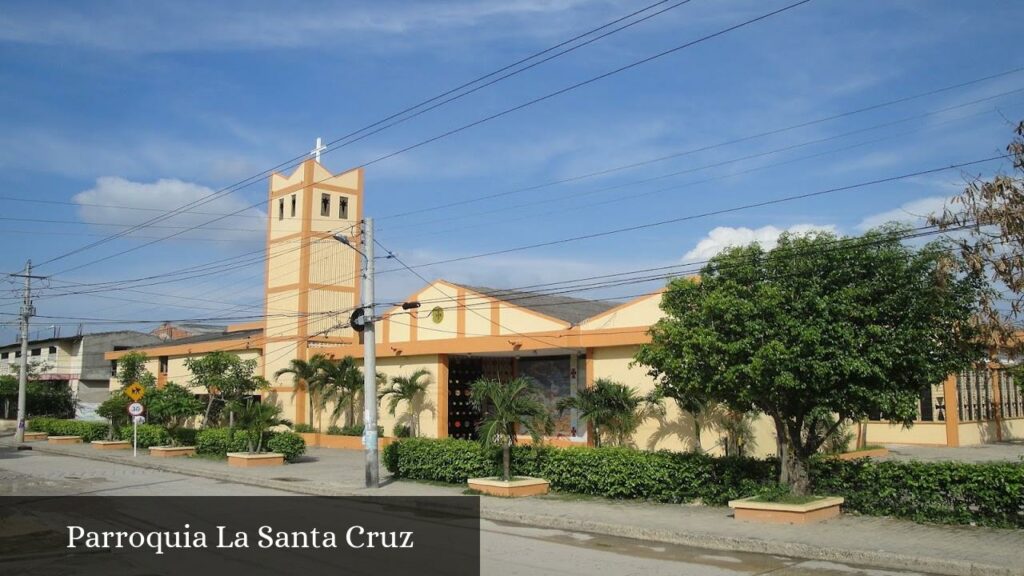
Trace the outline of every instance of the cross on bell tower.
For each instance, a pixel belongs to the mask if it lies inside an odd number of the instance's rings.
[[[316,145],[314,149],[310,151],[310,155],[314,156],[317,163],[320,163],[321,157],[321,152],[326,150],[328,148],[322,144],[322,137],[317,137],[316,141]]]

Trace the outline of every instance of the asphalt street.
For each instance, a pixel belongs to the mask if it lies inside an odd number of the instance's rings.
[[[769,555],[715,551],[577,532],[499,523],[484,520],[481,524],[482,573],[489,576],[508,575],[661,575],[726,576],[770,574],[774,576],[896,576],[922,573],[881,570],[817,561],[808,561]],[[136,496],[296,496],[288,492],[114,464],[28,451],[17,452],[10,448],[0,448],[0,495],[13,496],[101,495]],[[109,574],[142,575],[163,573],[158,565],[126,565],[107,554],[55,555],[0,563],[0,569],[6,574],[60,574],[68,576],[94,574],[109,567]],[[0,539],[12,527],[0,527]],[[273,567],[261,566],[265,573],[275,573]],[[296,566],[281,569],[281,573],[292,573]],[[254,567],[238,566],[239,574]],[[188,511],[167,511],[187,515]]]

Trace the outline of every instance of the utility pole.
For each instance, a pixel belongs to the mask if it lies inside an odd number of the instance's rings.
[[[362,238],[365,267],[361,296],[365,326],[363,333],[364,349],[364,436],[366,463],[365,479],[367,488],[379,488],[379,472],[377,416],[376,353],[375,331],[374,258],[373,223],[372,218],[365,218]]]
[[[15,434],[15,443],[23,443],[26,424],[26,393],[28,370],[28,353],[29,325],[30,319],[35,313],[31,297],[31,279],[44,277],[31,275],[32,268],[31,260],[27,260],[23,274],[12,274],[13,277],[24,277],[23,303],[20,312],[20,359],[17,413],[17,426]]]

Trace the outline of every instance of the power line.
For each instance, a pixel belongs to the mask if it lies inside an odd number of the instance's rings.
[[[594,33],[665,3],[666,0],[658,2],[563,42],[488,74],[405,109],[331,142],[335,144],[423,106],[528,61]],[[197,201],[189,203],[139,225],[140,227],[148,225],[179,213],[193,204],[200,205],[207,203],[221,196],[244,188],[286,166],[295,166],[308,156],[302,154],[217,191],[204,197]],[[121,236],[113,235],[108,238],[91,243],[45,261],[41,264],[51,263],[96,246],[103,244]],[[673,7],[686,3],[681,1]],[[662,10],[659,14],[668,10]],[[628,28],[631,24],[622,28]]]

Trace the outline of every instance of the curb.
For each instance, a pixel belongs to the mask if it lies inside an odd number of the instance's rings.
[[[481,498],[481,518],[493,521],[514,523],[546,528],[585,532],[714,550],[779,555],[808,560],[841,562],[876,568],[908,570],[952,576],[1024,576],[1024,569],[958,560],[916,556],[883,551],[822,546],[745,537],[733,537],[707,533],[654,529],[559,516],[520,512],[488,507],[486,498]],[[32,447],[37,452],[113,463],[196,477],[209,478],[238,484],[268,488],[299,494],[319,496],[367,496],[365,492],[309,485],[303,486],[275,480],[253,478],[231,473],[211,470],[195,470],[164,463],[132,461],[104,454],[78,453],[49,446]]]

